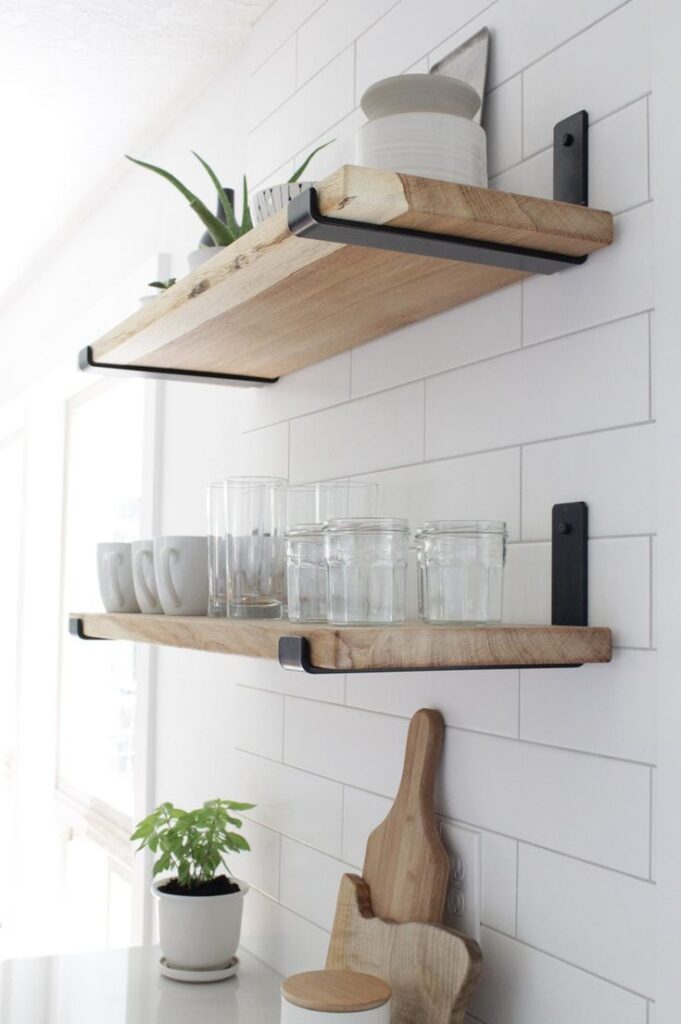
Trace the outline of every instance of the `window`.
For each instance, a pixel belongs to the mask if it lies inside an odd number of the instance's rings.
[[[73,924],[71,943],[67,936],[66,949],[116,945],[130,940],[131,849],[128,839],[134,813],[135,728],[138,687],[135,649],[131,644],[63,643],[60,676],[57,791],[64,842],[64,901]],[[101,607],[96,570],[96,545],[99,540],[130,541],[142,535],[145,406],[143,382],[131,381],[112,386],[99,384],[67,403],[63,602],[65,611]]]
[[[23,437],[18,433],[0,441],[0,480],[2,484],[2,499],[0,503],[0,534],[5,540],[3,551],[2,584],[0,588],[0,663],[3,667],[0,682],[0,820],[7,826],[14,818],[14,792],[17,734],[18,641],[20,614],[20,582],[23,510]],[[9,895],[6,882],[13,877],[12,863],[15,855],[14,842],[14,830],[11,826],[3,828],[3,834],[10,839],[0,843],[0,922],[7,919]]]

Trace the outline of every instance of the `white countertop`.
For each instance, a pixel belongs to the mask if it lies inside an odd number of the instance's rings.
[[[161,976],[158,969],[159,950],[153,947],[27,959],[8,960],[0,964],[0,1024],[277,1024],[280,1017],[280,975],[246,952],[239,949],[240,967],[235,978],[212,984],[189,984],[172,981]]]

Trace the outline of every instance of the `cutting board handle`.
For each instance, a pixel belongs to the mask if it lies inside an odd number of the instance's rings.
[[[441,923],[443,914],[449,874],[449,860],[441,840],[434,814],[435,791],[437,772],[444,733],[444,723],[440,713],[432,709],[421,709],[415,713],[409,726],[402,777],[395,801],[386,819],[370,836],[367,843],[363,877],[370,889],[373,913],[382,919],[400,922],[418,921]]]

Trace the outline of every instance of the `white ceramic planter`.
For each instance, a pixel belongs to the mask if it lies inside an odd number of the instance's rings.
[[[239,945],[244,897],[249,888],[248,883],[234,877],[240,888],[240,892],[214,896],[180,896],[161,892],[160,888],[168,879],[157,880],[152,885],[152,893],[158,899],[160,944],[162,955],[171,966],[188,970],[218,969],[227,965],[233,958]]]
[[[256,221],[261,223],[273,214],[285,208],[291,199],[302,191],[315,186],[316,182],[306,181],[302,182],[288,183],[268,187],[255,193],[254,202],[254,212]]]
[[[205,246],[197,249],[187,254],[187,261],[190,272],[196,269],[205,262],[217,254],[223,251],[225,247],[219,246]]]

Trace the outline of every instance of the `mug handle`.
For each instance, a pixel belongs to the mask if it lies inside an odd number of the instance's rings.
[[[151,553],[145,549],[138,549],[135,553],[134,559],[137,582],[142,593],[144,600],[152,607],[156,607],[158,603],[157,599],[147,584],[144,569],[143,563],[146,557],[153,563],[153,559]]]
[[[160,568],[162,581],[170,596],[172,603],[177,610],[181,607],[181,601],[173,583],[170,570],[171,556],[175,562],[179,556],[178,552],[175,548],[167,547],[162,549]]]
[[[118,575],[118,567],[121,567],[123,563],[123,557],[120,552],[114,551],[109,551],[106,556],[106,562],[110,585],[116,605],[122,610],[125,602],[123,593]]]

